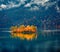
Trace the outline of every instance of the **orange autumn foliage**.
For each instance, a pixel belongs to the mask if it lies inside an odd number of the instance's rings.
[[[33,40],[31,39],[37,38],[37,32],[36,34],[37,27],[32,25],[31,26],[29,25],[26,26],[22,25],[18,27],[16,26],[12,26],[11,29],[11,33],[13,37],[18,37],[22,39]]]

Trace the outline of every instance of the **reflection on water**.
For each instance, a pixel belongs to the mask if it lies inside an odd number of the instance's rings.
[[[5,33],[2,33],[2,36],[0,36],[0,37],[2,37],[2,38],[0,38],[1,41],[0,41],[0,52],[60,52],[60,41],[59,40],[60,40],[60,33],[59,32],[55,32],[53,33],[53,32],[49,33],[48,34],[46,33],[43,35],[43,33],[40,33],[37,39],[31,41],[27,41],[27,40],[20,40],[19,38],[11,38],[12,37],[8,38],[10,36],[10,33],[6,33],[6,32]],[[2,37],[3,35],[8,36],[5,38]],[[7,34],[8,34],[8,35]]]

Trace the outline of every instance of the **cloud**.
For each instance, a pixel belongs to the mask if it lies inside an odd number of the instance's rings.
[[[47,9],[52,6],[56,4],[58,2],[55,1],[53,2],[49,2],[44,5],[45,7],[45,9]]]
[[[31,10],[39,10],[40,7],[44,7],[46,10],[50,7],[54,5],[56,5],[57,1],[52,2],[49,0],[31,0],[30,2],[26,3],[25,2],[29,1],[27,0],[19,0],[13,1],[14,0],[10,1],[7,1],[9,2],[5,4],[1,3],[3,4],[0,4],[0,10],[5,10],[17,7],[21,7],[22,4],[23,6],[24,7],[28,9]],[[60,8],[58,7],[55,8],[57,9],[55,10],[60,11]],[[1,0],[3,3],[4,0],[3,1]],[[33,8],[32,6],[33,4]],[[59,1],[60,0],[58,0],[58,1]],[[17,2],[19,3],[16,3]],[[28,8],[28,7],[29,7],[30,8]]]
[[[5,9],[8,7],[4,4],[1,4],[0,6],[0,10]]]
[[[43,5],[50,0],[34,0],[34,2],[32,3],[39,5]]]
[[[24,7],[31,7],[31,4],[30,3],[26,3],[28,4],[24,5]]]
[[[13,7],[18,7],[22,4],[18,3],[20,4],[16,4],[11,2],[7,5],[5,4],[1,4],[0,7],[1,10],[6,9],[15,8]]]
[[[46,3],[50,0],[31,0],[30,2],[24,5],[24,7],[27,7],[25,8],[30,7],[29,11],[30,10],[39,10],[40,5],[41,6],[45,6],[45,2]],[[34,5],[33,7],[31,6]]]
[[[0,8],[6,8],[7,6],[5,4],[1,4]]]
[[[35,6],[33,7],[31,7],[30,10],[33,11],[39,10],[39,7]]]
[[[16,2],[10,1],[8,1],[8,4],[1,4],[0,6],[0,10],[13,8],[18,7],[19,7],[23,4],[25,4],[25,0],[18,0],[19,3],[17,5]]]
[[[30,6],[34,4],[38,5],[38,6],[42,5],[43,7],[45,4],[46,3],[50,0],[31,0],[31,2],[26,4],[25,6],[29,7]]]
[[[30,10],[39,10],[40,7],[44,7],[46,10],[50,7],[54,5],[56,5],[57,1],[51,2],[49,1],[51,0],[31,0],[31,2],[24,5],[24,7],[27,7],[25,8],[30,7]],[[34,4],[35,4],[33,8],[32,5]]]

